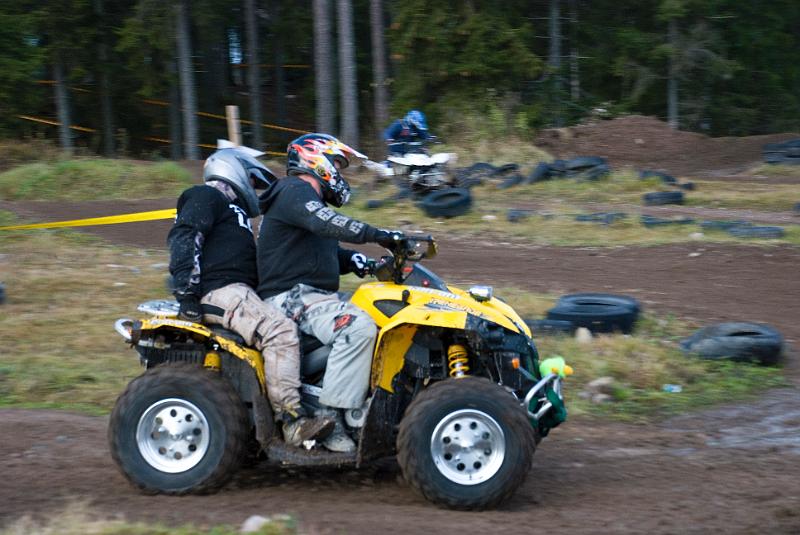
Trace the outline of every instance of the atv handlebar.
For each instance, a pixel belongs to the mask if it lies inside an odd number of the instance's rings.
[[[403,269],[408,261],[417,262],[425,258],[434,258],[438,251],[435,239],[431,236],[417,238],[403,237],[388,249],[392,255],[384,256],[379,260],[370,262],[367,271],[381,281],[392,281],[398,284],[402,283],[405,274]]]

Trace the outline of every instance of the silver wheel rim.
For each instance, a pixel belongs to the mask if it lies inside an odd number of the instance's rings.
[[[474,485],[486,481],[495,475],[502,465],[505,457],[505,437],[502,429],[495,419],[482,411],[471,409],[464,409],[450,413],[441,420],[434,430],[431,439],[431,452],[434,463],[441,474],[449,480],[462,485]]]
[[[198,407],[188,401],[177,398],[161,399],[149,407],[140,418],[136,430],[136,438],[139,451],[146,462],[155,469],[168,473],[180,473],[190,470],[202,460],[208,449],[210,441],[210,430],[206,417]]]

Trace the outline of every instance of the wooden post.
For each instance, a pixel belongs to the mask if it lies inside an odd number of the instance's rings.
[[[237,146],[241,145],[241,135],[238,106],[234,105],[226,105],[226,113],[228,133],[228,138],[233,144]]]

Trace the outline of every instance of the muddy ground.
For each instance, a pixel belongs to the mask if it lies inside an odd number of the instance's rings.
[[[541,445],[535,457],[535,467],[521,491],[502,510],[479,513],[459,513],[437,509],[416,496],[402,481],[393,462],[361,472],[311,471],[287,472],[264,466],[243,472],[231,486],[215,496],[174,498],[142,496],[133,490],[111,465],[105,438],[106,419],[50,411],[0,410],[0,526],[25,513],[43,514],[77,498],[100,511],[130,519],[202,524],[239,523],[252,514],[291,513],[299,518],[304,533],[373,533],[377,528],[430,533],[499,531],[593,533],[797,533],[800,529],[800,389],[775,390],[759,402],[738,404],[648,426],[577,419],[556,430]],[[428,264],[446,278],[464,284],[476,282],[518,287],[537,292],[606,291],[636,295],[648,308],[701,323],[724,320],[766,321],[781,329],[790,345],[787,373],[794,383],[799,377],[795,347],[800,339],[798,300],[800,249],[788,246],[768,247],[692,244],[651,247],[544,247],[458,238],[442,240],[439,257]],[[51,220],[169,207],[169,200],[68,205],[61,203],[4,203],[0,208]],[[170,222],[151,222],[86,229],[114,242],[159,249]]]

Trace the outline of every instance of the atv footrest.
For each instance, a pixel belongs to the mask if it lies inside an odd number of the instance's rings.
[[[318,447],[310,450],[303,448],[289,446],[283,442],[275,440],[266,449],[266,454],[269,462],[275,464],[280,464],[286,466],[339,466],[352,464],[356,464],[356,453],[336,453],[325,450]]]

